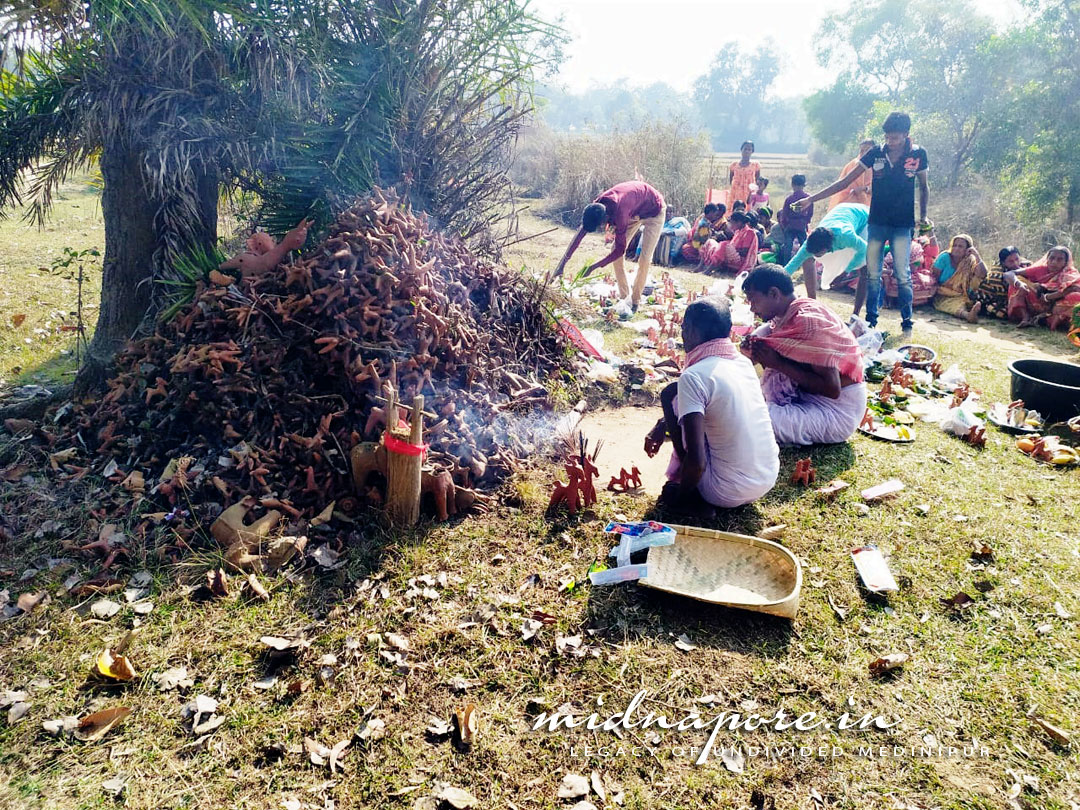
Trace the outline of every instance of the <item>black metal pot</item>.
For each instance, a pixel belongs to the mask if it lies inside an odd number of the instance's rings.
[[[1033,359],[1014,360],[1007,365],[1011,374],[1011,396],[1013,400],[1022,399],[1028,409],[1036,410],[1051,422],[1068,419],[1080,413],[1080,365],[1060,361]]]

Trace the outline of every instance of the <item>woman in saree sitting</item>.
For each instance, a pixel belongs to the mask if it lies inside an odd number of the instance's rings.
[[[933,301],[933,308],[975,324],[983,306],[981,302],[973,300],[973,295],[987,274],[987,268],[974,246],[973,239],[966,234],[958,234],[952,238],[948,251],[941,253],[934,262],[934,268],[939,271],[938,288]]]
[[[731,239],[726,241],[708,240],[701,249],[701,261],[699,267],[707,272],[728,272],[736,274],[745,271],[749,272],[756,266],[759,248],[757,231],[750,226],[750,216],[738,210],[729,217],[729,223],[733,230]]]
[[[1007,316],[1009,289],[1013,281],[1015,272],[1032,264],[1022,257],[1018,248],[1010,245],[999,250],[997,264],[989,269],[987,276],[980,284],[979,289],[973,293],[973,299],[982,304],[981,314],[1004,320]]]
[[[1013,286],[1009,289],[1008,316],[1022,328],[1032,326],[1047,318],[1050,330],[1069,325],[1074,307],[1080,303],[1080,274],[1074,266],[1072,253],[1067,247],[1060,245],[1050,249],[1044,257],[1029,267],[1016,271]]]

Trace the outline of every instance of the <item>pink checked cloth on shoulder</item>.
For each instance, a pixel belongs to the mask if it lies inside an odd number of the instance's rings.
[[[739,356],[738,350],[730,338],[721,338],[704,342],[687,352],[683,367],[685,369],[709,357],[719,357],[727,359],[734,359]]]
[[[759,338],[783,356],[796,362],[837,369],[840,373],[855,382],[861,382],[863,378],[862,354],[855,337],[838,316],[821,303],[809,298],[796,298],[790,305],[786,313],[774,324],[770,334]]]

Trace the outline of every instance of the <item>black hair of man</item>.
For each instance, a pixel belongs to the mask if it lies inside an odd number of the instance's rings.
[[[755,145],[753,141],[747,140],[742,143],[740,147],[740,152],[743,147],[750,145],[752,152],[755,148]]]
[[[771,219],[773,213],[771,208],[767,206],[762,206],[757,209],[757,213],[759,220],[763,217],[767,219]]]
[[[736,211],[730,216],[729,221],[734,224],[737,223],[750,223],[750,215],[749,215],[743,211]]]
[[[601,203],[592,203],[584,209],[582,216],[582,228],[587,232],[595,232],[600,226],[607,214],[606,208]]]
[[[1011,245],[1003,248],[999,251],[998,258],[999,266],[1003,267],[1005,262],[1011,255],[1020,253],[1019,249],[1015,246]]]
[[[733,202],[732,211],[745,210],[747,204],[742,200],[736,200]]]
[[[716,210],[720,216],[724,216],[727,211],[727,206],[723,203],[716,203]]]
[[[794,186],[806,186],[806,176],[800,173],[798,174],[794,174],[791,178],[791,184]]]
[[[882,128],[883,132],[888,133],[899,133],[906,134],[910,133],[911,127],[911,119],[909,115],[898,111],[894,111],[889,114],[883,123]]]
[[[791,295],[795,292],[792,280],[780,265],[770,263],[761,265],[751,271],[743,284],[743,292],[747,293],[751,291],[767,294],[771,288],[775,288],[783,295]]]
[[[719,207],[716,203],[708,203],[704,206],[703,213],[707,215],[714,213],[718,211]]]
[[[818,227],[808,235],[806,242],[806,248],[811,253],[816,254],[822,251],[831,251],[833,246],[834,234],[829,229],[822,227]]]
[[[860,147],[865,146],[872,147],[876,145],[876,141],[872,138],[865,138],[860,141],[859,145]]]
[[[689,327],[695,329],[703,341],[730,337],[732,324],[728,300],[723,296],[709,296],[696,300],[687,307],[684,313],[684,323]]]

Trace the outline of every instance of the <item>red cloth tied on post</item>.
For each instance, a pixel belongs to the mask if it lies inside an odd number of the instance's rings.
[[[383,443],[388,451],[403,455],[414,456],[425,456],[428,449],[428,444],[415,445],[394,436],[389,432],[383,433]]]
[[[827,307],[810,298],[796,298],[789,306],[786,312],[773,325],[770,333],[754,339],[759,339],[785,357],[796,362],[836,369],[854,382],[863,382],[862,352],[851,330]]]

